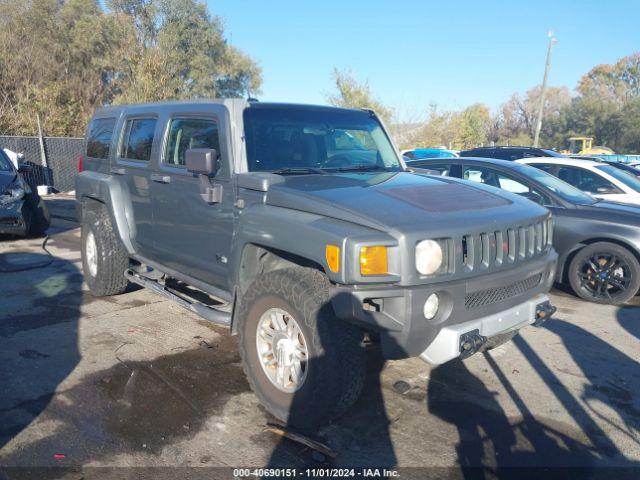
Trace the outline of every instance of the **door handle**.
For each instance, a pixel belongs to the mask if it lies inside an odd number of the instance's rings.
[[[110,169],[110,173],[118,175],[124,175],[126,174],[126,170],[125,168],[117,167],[113,167]]]
[[[171,179],[172,178],[168,175],[156,174],[151,174],[151,180],[158,183],[162,183],[166,184],[170,183]]]

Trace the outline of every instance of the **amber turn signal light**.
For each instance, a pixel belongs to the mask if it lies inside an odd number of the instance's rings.
[[[337,273],[340,268],[340,248],[335,245],[327,245],[325,253],[326,261],[329,268],[332,272]]]

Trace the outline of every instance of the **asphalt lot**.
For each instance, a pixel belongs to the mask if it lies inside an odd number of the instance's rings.
[[[303,465],[421,467],[485,467],[487,471],[506,466],[578,466],[585,467],[640,466],[640,299],[622,308],[589,304],[558,290],[551,295],[559,312],[541,328],[528,328],[513,341],[487,354],[433,368],[417,359],[381,363],[371,354],[367,384],[362,398],[344,418],[318,432],[318,437],[339,454],[334,460],[322,459],[303,446],[264,430],[269,419],[244,379],[234,337],[153,293],[137,289],[116,297],[97,299],[90,296],[82,282],[77,224],[56,217],[48,245],[55,258],[49,267],[18,273],[0,273],[0,466],[226,466]],[[45,260],[40,239],[5,239],[0,244],[4,264]]]

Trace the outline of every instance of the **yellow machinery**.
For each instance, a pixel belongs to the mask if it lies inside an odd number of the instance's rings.
[[[585,155],[608,155],[615,154],[613,150],[607,147],[599,146],[593,146],[593,137],[569,137],[569,149],[560,152],[564,154]]]

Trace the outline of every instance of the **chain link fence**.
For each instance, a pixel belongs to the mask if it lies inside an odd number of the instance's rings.
[[[24,161],[31,165],[30,171],[24,173],[23,176],[30,186],[35,189],[37,185],[49,185],[58,191],[69,191],[75,188],[74,178],[77,173],[77,162],[79,155],[85,151],[85,140],[81,138],[61,137],[43,137],[43,141],[46,160],[46,167],[43,161],[40,149],[40,140],[38,136],[0,136],[0,148],[5,148],[24,155]]]

